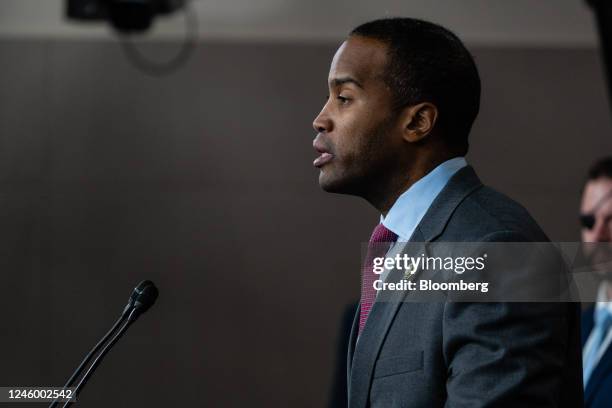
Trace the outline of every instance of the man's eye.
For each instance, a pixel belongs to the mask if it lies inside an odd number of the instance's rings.
[[[349,102],[350,100],[350,99],[341,95],[338,95],[337,98],[340,102],[341,104],[345,104]]]

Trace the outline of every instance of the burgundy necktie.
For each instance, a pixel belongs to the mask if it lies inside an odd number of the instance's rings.
[[[375,257],[384,257],[391,244],[396,241],[397,235],[388,229],[381,223],[376,226],[371,236],[368,246],[366,257],[362,269],[362,288],[360,306],[359,335],[361,334],[365,325],[367,319],[376,297],[376,291],[373,286],[375,280],[380,279],[380,275],[375,274],[373,270],[373,261]],[[389,242],[389,246],[384,244]]]

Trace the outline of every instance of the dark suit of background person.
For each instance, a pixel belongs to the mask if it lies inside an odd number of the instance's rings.
[[[365,199],[381,213],[381,221],[372,234],[371,242],[395,241],[394,236],[416,242],[468,242],[549,241],[522,206],[482,185],[473,169],[463,159],[468,149],[468,135],[479,110],[480,80],[473,58],[455,35],[440,26],[415,19],[395,18],[374,21],[357,27],[337,51],[332,61],[328,78],[329,98],[312,124],[318,133],[312,144],[321,155],[312,163],[319,169],[319,185],[327,192],[356,195]],[[347,373],[349,408],[474,407],[581,407],[583,401],[579,336],[580,312],[578,303],[543,303],[379,302],[366,282],[364,273],[360,306],[354,321],[349,345]],[[401,230],[408,223],[410,234],[407,238],[387,227],[385,223]],[[412,194],[424,185],[431,194]]]
[[[612,289],[610,271],[602,270],[603,278],[599,287],[596,304],[585,309],[582,316],[582,338],[585,393],[585,406],[589,408],[597,408],[612,407],[612,348],[609,344],[612,340],[612,331],[609,326],[612,321]],[[610,243],[612,236],[612,158],[604,158],[595,163],[588,172],[588,178],[583,193],[581,205],[582,238],[583,242],[591,243]]]

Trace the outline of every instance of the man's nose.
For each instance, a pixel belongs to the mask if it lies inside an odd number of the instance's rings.
[[[327,132],[327,133],[331,132],[333,127],[333,123],[329,117],[326,111],[326,105],[316,117],[313,122],[313,127],[316,132],[321,133]]]

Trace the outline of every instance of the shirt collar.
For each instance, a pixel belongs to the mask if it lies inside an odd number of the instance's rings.
[[[387,228],[398,235],[398,241],[405,242],[409,240],[416,227],[419,223],[434,200],[455,173],[459,170],[468,165],[464,157],[456,157],[442,163],[426,175],[411,186],[410,188],[400,195],[389,211],[386,217],[381,216],[381,223]]]
[[[608,290],[610,283],[607,281],[603,281],[599,286],[597,294],[597,299],[596,306],[594,312],[595,314],[599,309],[606,308],[612,315],[612,299],[608,295]]]

